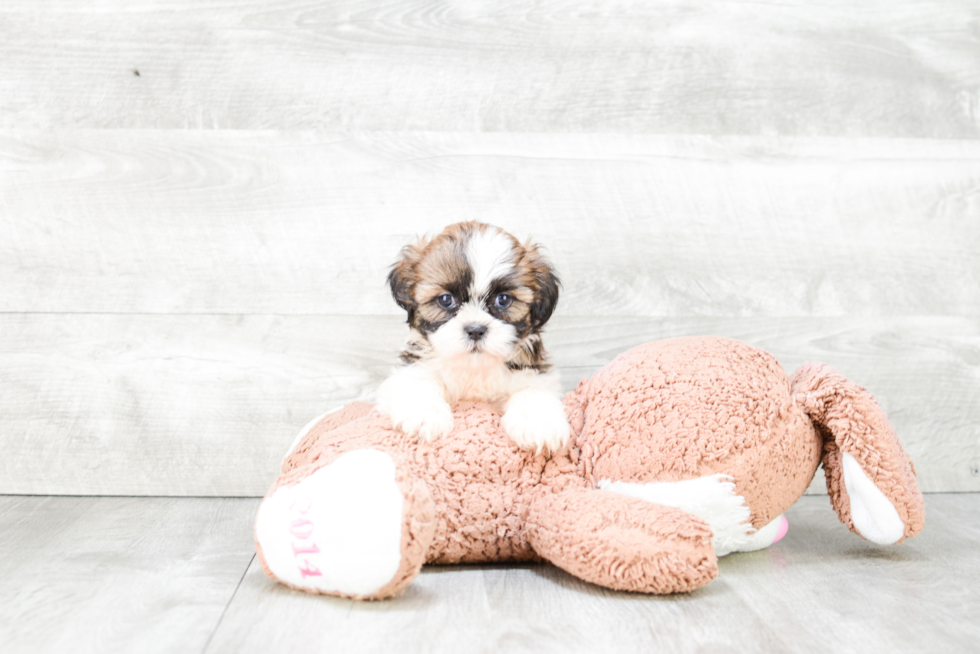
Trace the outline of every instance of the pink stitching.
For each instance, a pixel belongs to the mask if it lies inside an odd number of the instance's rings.
[[[291,543],[294,555],[297,561],[298,568],[303,578],[311,576],[322,576],[322,572],[307,558],[300,558],[301,554],[315,554],[321,551],[317,544],[313,541],[312,537],[315,527],[310,519],[303,517],[295,517],[290,524],[289,530],[296,541],[308,541],[299,543],[295,542]],[[312,500],[309,496],[295,500],[290,507],[290,513],[304,515],[312,508]]]
[[[290,533],[296,538],[300,540],[305,540],[310,538],[314,528],[312,522],[305,518],[299,518],[292,521],[290,525]]]
[[[311,576],[322,576],[321,572],[307,560],[302,560],[302,565],[298,568],[304,578]]]
[[[294,556],[298,556],[300,554],[309,554],[318,553],[321,551],[315,543],[311,543],[304,547],[298,547],[296,543],[292,543],[293,553],[294,551]]]
[[[298,499],[294,501],[290,507],[291,512],[297,511],[301,514],[305,515],[311,507],[312,502],[311,498],[307,497],[303,497]],[[300,508],[297,507],[302,504]]]

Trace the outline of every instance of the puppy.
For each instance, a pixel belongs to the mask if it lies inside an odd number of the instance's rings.
[[[559,375],[550,368],[540,331],[553,313],[559,294],[559,280],[546,259],[531,242],[522,244],[498,227],[476,222],[452,224],[439,235],[405,247],[387,278],[395,301],[406,312],[410,333],[401,356],[403,364],[379,388],[377,406],[399,430],[432,442],[453,430],[451,403],[464,400],[489,402],[503,411],[502,426],[518,446],[538,452],[559,450],[568,440],[569,427],[561,400]]]

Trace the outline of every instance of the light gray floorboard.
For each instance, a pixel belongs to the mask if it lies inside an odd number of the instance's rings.
[[[976,558],[980,534],[975,518],[980,508],[980,494],[928,495],[926,531],[901,546],[878,547],[860,539],[840,524],[825,497],[803,497],[788,513],[791,528],[786,538],[768,550],[730,556],[720,561],[721,576],[705,588],[687,595],[661,597],[612,592],[585,583],[547,565],[514,565],[427,567],[401,598],[374,604],[305,594],[272,582],[254,561],[209,646],[208,653],[286,652],[301,651],[400,652],[699,652],[975,652],[980,633],[980,564]]]
[[[975,0],[871,0],[860,3],[784,0],[762,4],[721,0],[676,2],[554,0],[477,3],[431,0],[372,3],[345,0],[322,5],[298,0],[238,0],[211,3],[142,1],[81,4],[16,0],[3,3],[0,20],[0,126],[267,129],[514,131],[790,134],[972,138],[980,137],[980,59],[975,29],[980,12]]]
[[[406,329],[395,316],[304,316],[0,314],[0,440],[5,456],[0,459],[1,492],[130,495],[263,495],[276,476],[282,456],[301,428],[313,417],[355,398],[368,399],[390,370]],[[924,490],[980,490],[980,322],[965,318],[695,318],[683,319],[558,317],[548,329],[547,341],[568,389],[626,349],[651,340],[694,334],[714,334],[746,340],[775,354],[789,373],[806,360],[824,361],[872,391],[889,415],[917,466]]]
[[[117,652],[122,654],[202,651],[255,552],[250,530],[257,503],[256,499],[12,497],[0,497],[0,649],[6,654]]]
[[[678,317],[707,316],[980,315],[980,141],[678,136],[595,134],[340,134],[293,132],[8,129],[0,132],[0,250],[0,311],[18,312],[397,314],[383,280],[402,246],[455,221],[477,218],[532,237],[546,247],[564,281],[562,308],[569,315]]]

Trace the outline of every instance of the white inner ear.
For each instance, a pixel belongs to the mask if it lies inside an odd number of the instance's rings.
[[[905,526],[894,506],[868,477],[854,457],[847,453],[842,453],[843,480],[850,504],[851,517],[855,527],[861,536],[872,542],[883,545],[897,543],[904,534]]]
[[[716,555],[720,557],[735,551],[757,549],[757,540],[754,536],[755,530],[750,523],[751,513],[742,496],[735,494],[735,486],[728,475],[717,474],[699,478],[674,482],[636,483],[616,482],[606,479],[600,481],[598,488],[645,500],[654,503],[679,508],[695,515],[708,522],[713,532],[712,542]]]

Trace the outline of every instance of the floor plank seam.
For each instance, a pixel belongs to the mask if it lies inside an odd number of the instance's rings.
[[[229,608],[233,602],[257,554],[253,553],[240,578],[231,596],[228,601],[201,651],[202,654],[207,652],[213,639],[217,632]]]

